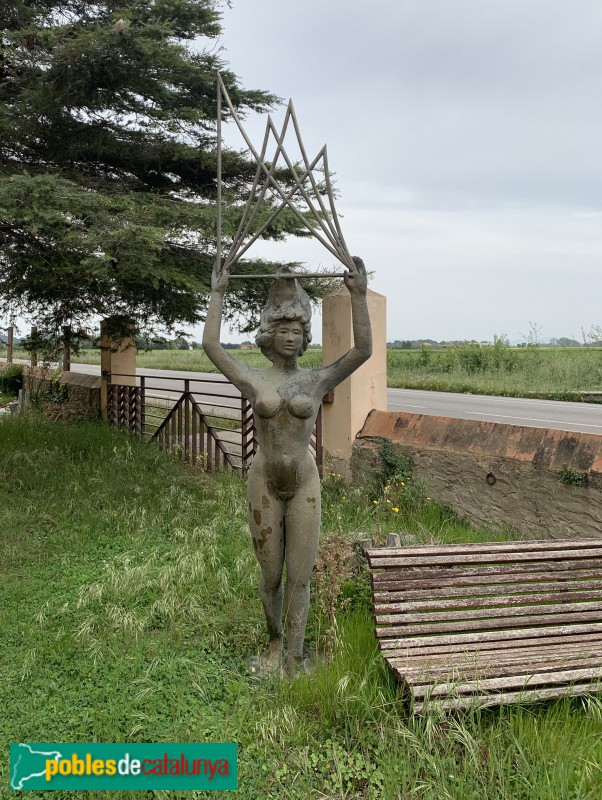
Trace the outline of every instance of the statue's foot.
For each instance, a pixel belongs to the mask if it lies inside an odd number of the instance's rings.
[[[277,640],[269,643],[267,650],[263,655],[252,659],[249,666],[249,673],[255,677],[259,677],[267,675],[279,673],[282,668],[282,640]]]
[[[285,668],[286,675],[289,677],[294,677],[305,674],[311,671],[311,661],[308,652],[305,647],[301,656],[288,653],[287,656]]]
[[[289,653],[286,660],[285,671],[288,677],[295,677],[301,675],[310,673],[319,666],[324,663],[324,658],[315,651],[310,651],[304,646],[302,656],[296,656]]]

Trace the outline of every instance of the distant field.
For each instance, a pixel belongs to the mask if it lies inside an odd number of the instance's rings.
[[[137,358],[137,366],[141,368],[206,372],[218,372],[202,350],[185,351],[181,350],[153,350],[151,351],[139,351]],[[259,368],[269,366],[269,361],[258,351],[228,350],[231,355],[249,366]],[[95,364],[100,364],[100,350],[82,350],[79,355],[72,355],[72,363]],[[305,367],[321,366],[322,350],[308,350],[300,361],[301,365]],[[14,358],[28,358],[26,351],[17,351]]]
[[[526,397],[580,400],[582,392],[602,391],[602,348],[502,348],[498,347],[482,348],[467,345],[450,350],[414,351],[388,350],[388,386],[394,387]]]
[[[602,348],[512,348],[498,347],[482,348],[471,345],[442,350],[387,350],[388,387],[527,397],[542,397],[551,399],[582,400],[581,393],[602,391]],[[215,368],[202,351],[155,350],[138,353],[138,367],[171,370],[215,372]],[[253,367],[267,366],[268,362],[259,351],[230,350],[232,356]],[[308,350],[299,363],[306,368],[321,365],[322,350]],[[100,364],[100,350],[88,350],[73,358],[74,363]],[[17,353],[15,357],[26,357],[26,353]]]

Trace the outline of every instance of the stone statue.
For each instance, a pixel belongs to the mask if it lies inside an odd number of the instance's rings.
[[[367,286],[366,270],[361,259],[353,257],[354,269],[345,273],[344,281],[350,293],[353,321],[354,347],[332,364],[319,369],[301,369],[297,362],[311,340],[310,324],[311,310],[309,298],[296,279],[283,268],[277,273],[261,318],[256,342],[273,366],[263,369],[252,369],[232,358],[219,343],[224,294],[229,280],[228,270],[213,269],[212,292],[203,333],[203,348],[213,363],[248,399],[254,412],[259,446],[251,465],[248,477],[248,516],[253,546],[261,568],[260,594],[266,617],[269,639],[268,652],[259,660],[255,672],[277,671],[281,666],[283,657],[283,610],[287,634],[286,670],[293,672],[303,667],[305,660],[304,639],[309,606],[310,578],[317,556],[321,515],[320,483],[316,464],[308,449],[311,435],[323,396],[346,378],[370,357],[372,349],[371,330],[366,298]],[[283,568],[286,563],[286,587],[283,591]]]

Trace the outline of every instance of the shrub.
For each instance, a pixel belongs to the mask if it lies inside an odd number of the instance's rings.
[[[574,486],[584,486],[587,484],[588,474],[587,472],[580,472],[565,466],[560,472],[560,476],[563,483]]]
[[[24,366],[16,364],[9,364],[0,370],[0,390],[10,394],[17,394],[22,387],[23,383],[22,375]]]

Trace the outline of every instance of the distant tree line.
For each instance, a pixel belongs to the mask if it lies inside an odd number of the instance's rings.
[[[443,340],[439,341],[427,338],[411,340],[395,340],[387,343],[387,349],[418,350],[426,348],[449,348],[465,346],[467,344],[491,346],[497,343],[507,347],[511,345],[507,336],[494,337],[493,342],[489,341],[465,340]],[[539,347],[602,347],[602,339],[586,337],[583,342],[567,337],[552,338],[547,341],[539,341],[535,344]],[[515,345],[519,347],[527,347],[532,346],[533,342],[525,341]]]
[[[410,350],[441,349],[464,347],[468,345],[493,346],[500,346],[507,347],[511,346],[507,336],[503,335],[496,335],[493,342],[472,340],[443,340],[439,341],[428,338],[409,340],[395,340],[386,344],[388,349]],[[170,339],[163,337],[146,337],[140,336],[136,338],[136,345],[139,350],[202,350],[201,343],[180,335]],[[585,334],[583,342],[567,337],[552,338],[548,341],[538,341],[535,346],[542,347],[565,347],[569,348],[602,347],[602,336],[599,338]],[[74,344],[76,350],[98,349],[101,345],[98,337],[86,336],[84,332],[80,331]],[[233,350],[255,347],[254,343],[248,340],[241,343],[222,342],[222,347]],[[14,337],[14,348],[30,347],[29,339]],[[533,346],[534,342],[524,341],[514,345],[520,348]],[[5,334],[0,333],[0,348],[6,347],[7,338]],[[321,349],[321,343],[311,343],[309,349]]]

